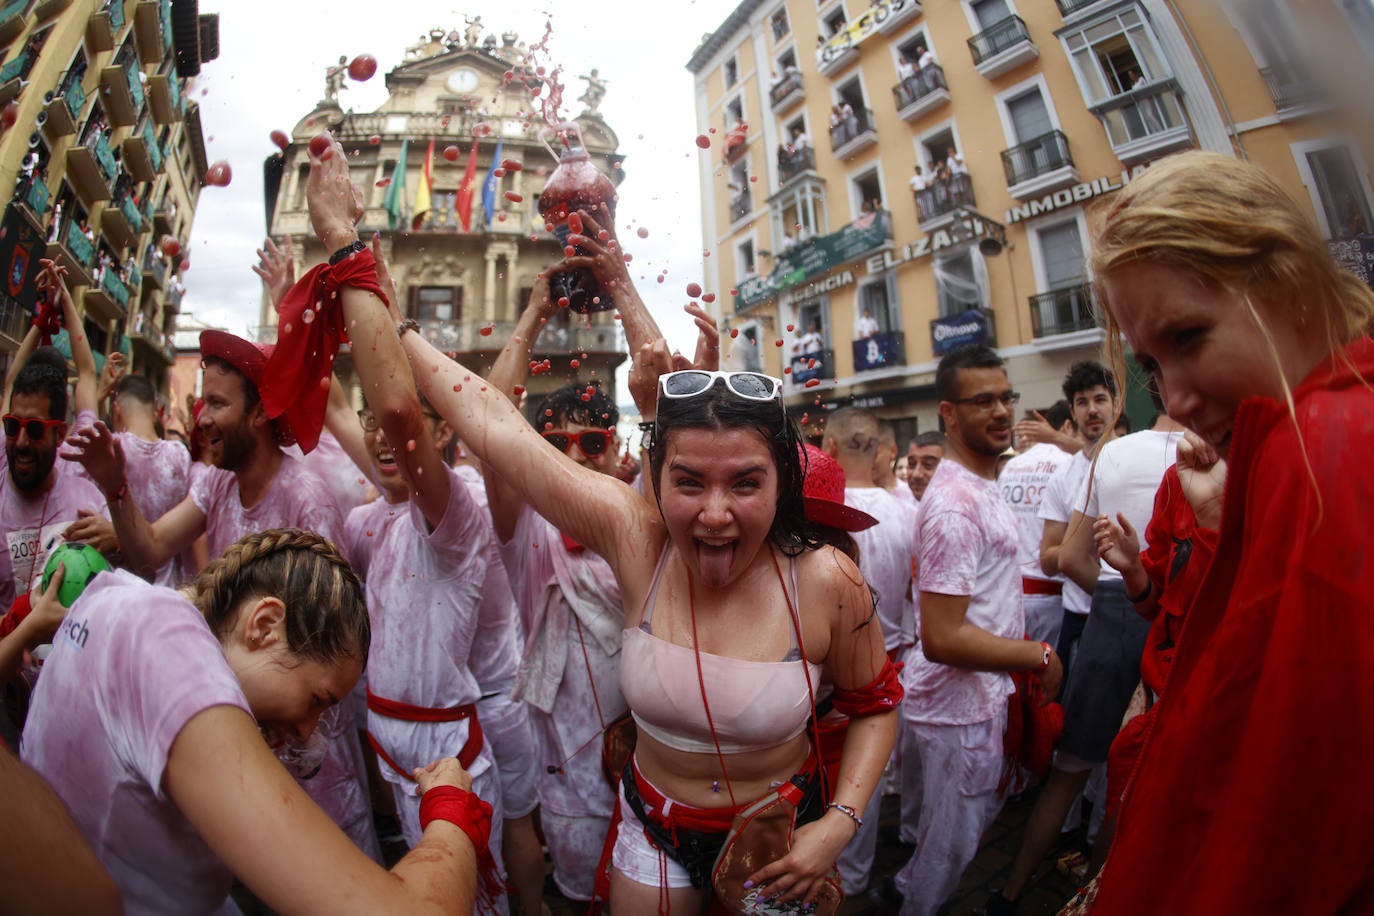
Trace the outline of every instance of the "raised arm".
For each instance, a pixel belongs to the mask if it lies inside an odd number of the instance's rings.
[[[553,270],[588,269],[601,287],[612,295],[624,329],[630,353],[634,354],[645,344],[663,336],[644,303],[631,279],[624,252],[618,245],[609,208],[603,202],[595,213],[583,210],[575,214],[577,221],[570,218],[569,223],[575,234],[569,237],[568,243],[588,253],[567,258]]]
[[[278,307],[285,296],[295,282],[295,266],[292,237],[288,234],[284,238],[282,246],[278,247],[270,237],[265,240],[264,246],[256,251],[259,258],[259,264],[253,265],[252,270],[263,280],[274,308]]]
[[[325,426],[338,442],[345,453],[364,476],[371,479],[372,475],[371,459],[367,452],[358,418],[337,376],[331,378],[331,388],[326,410]]]
[[[90,344],[63,277],[65,271],[50,260],[43,259],[43,268],[40,272],[37,283],[39,290],[52,289],[62,310],[64,326],[67,330],[73,359],[77,373],[73,399],[73,410],[76,415],[84,411],[95,412],[98,406],[97,395],[97,370]]]
[[[488,382],[495,390],[504,394],[517,406],[519,402],[518,388],[525,382],[537,339],[547,320],[556,313],[558,306],[551,298],[549,282],[545,273],[540,273],[536,280],[526,307],[521,314],[512,338],[498,355],[489,374]],[[513,536],[524,501],[516,490],[489,465],[483,475],[490,512],[497,537],[504,543]]]
[[[189,495],[159,519],[150,524],[130,494],[125,475],[125,463],[121,447],[103,422],[97,421],[94,425],[75,430],[65,440],[70,449],[59,453],[61,458],[81,463],[107,499],[110,516],[127,567],[150,581],[170,558],[189,545],[205,530],[205,517]]]
[[[467,446],[489,466],[497,468],[522,499],[562,531],[606,558],[619,575],[624,554],[632,552],[641,558],[657,550],[664,536],[660,519],[634,490],[609,476],[581,466],[546,443],[524,419],[508,398],[476,373],[449,359],[417,333],[406,333],[400,338],[418,385],[430,404],[450,423]]]
[[[300,914],[371,913],[441,914],[473,912],[476,893],[476,860],[474,846],[459,826],[438,819],[427,826],[418,845],[388,873],[370,861],[303,791],[270,752],[252,718],[240,709],[219,705],[198,713],[184,726],[171,746],[163,778],[164,789],[210,848],[250,890],[275,911]],[[452,760],[439,772],[419,772],[421,789],[442,783],[467,788],[471,781]]]
[[[404,480],[431,529],[439,525],[449,502],[451,483],[448,471],[425,424],[416,388],[385,301],[368,291],[351,286],[343,286],[339,296],[357,370],[368,405],[379,422]],[[313,228],[328,252],[337,251],[359,240],[355,224],[363,212],[360,189],[351,182],[346,155],[336,139],[318,155],[311,151],[307,196]]]

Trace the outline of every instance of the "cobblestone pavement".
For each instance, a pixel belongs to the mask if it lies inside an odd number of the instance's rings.
[[[945,916],[965,916],[979,912],[992,892],[1001,887],[1019,845],[1023,824],[1031,810],[1035,795],[1028,793],[1025,797],[1010,802],[984,837],[979,853],[966,871],[955,895],[942,911]],[[1075,847],[1084,849],[1081,831],[1066,835],[1059,849],[1042,865],[1023,897],[1020,910],[1021,916],[1053,916],[1076,891],[1076,883],[1055,870],[1053,860],[1059,853]],[[880,887],[883,881],[895,875],[911,856],[912,847],[880,840],[874,864],[871,889]],[[884,903],[874,894],[856,895],[846,900],[840,911],[841,916],[885,916],[896,912],[895,906]],[[587,906],[569,902],[556,892],[550,881],[546,886],[546,901],[552,916],[584,916]],[[889,797],[884,800],[881,825],[883,836],[894,836],[899,820],[898,799]]]

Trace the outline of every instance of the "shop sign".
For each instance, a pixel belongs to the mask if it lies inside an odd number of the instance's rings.
[[[935,355],[941,355],[958,347],[970,344],[978,344],[991,345],[993,341],[992,327],[989,314],[979,310],[970,310],[958,314],[932,320],[931,325],[932,348]]]
[[[994,227],[975,216],[971,216],[938,230],[930,235],[916,240],[894,251],[887,251],[871,256],[866,262],[866,269],[871,274],[876,274],[904,263],[925,258],[946,248],[976,239],[994,237]]]
[[[1048,194],[1039,199],[1005,210],[1005,220],[1008,225],[1090,200],[1099,196],[1119,190],[1146,170],[1148,164],[1140,164],[1131,169],[1124,169],[1116,176],[1105,176]]]
[[[775,256],[775,267],[770,275],[750,278],[740,283],[734,301],[736,312],[749,308],[826,272],[838,265],[855,259],[884,244],[889,237],[890,229],[889,213],[883,211],[876,214],[866,214],[838,231],[824,236],[815,237]]]

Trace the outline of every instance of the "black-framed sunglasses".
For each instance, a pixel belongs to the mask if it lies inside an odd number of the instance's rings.
[[[588,429],[573,433],[557,431],[542,432],[543,438],[566,455],[570,450],[572,443],[576,442],[579,448],[586,457],[593,458],[603,455],[611,448],[612,434],[609,430]]]
[[[986,392],[972,397],[953,399],[949,402],[958,405],[969,405],[979,410],[984,411],[991,410],[997,402],[1009,409],[1014,408],[1020,400],[1021,396],[1019,392],[1013,391],[1008,391],[998,395]]]
[[[7,439],[14,439],[18,437],[21,429],[25,431],[30,440],[38,440],[43,438],[48,428],[57,428],[63,425],[65,421],[56,419],[34,418],[22,418],[9,413],[2,417],[4,432]]]
[[[690,369],[663,374],[659,380],[659,396],[674,399],[691,398],[705,393],[719,380],[723,380],[728,390],[737,396],[745,399],[764,402],[781,399],[782,383],[779,379],[756,372],[746,371],[711,371]]]

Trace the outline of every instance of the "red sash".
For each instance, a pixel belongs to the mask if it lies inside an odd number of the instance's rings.
[[[458,762],[466,769],[476,760],[484,744],[484,738],[475,704],[469,704],[448,708],[431,708],[415,706],[377,696],[367,689],[367,709],[380,715],[404,721],[417,722],[451,722],[471,719],[468,739],[457,755]],[[400,767],[380,745],[372,734],[368,732],[368,742],[379,758],[404,778],[414,781],[411,773]]]

